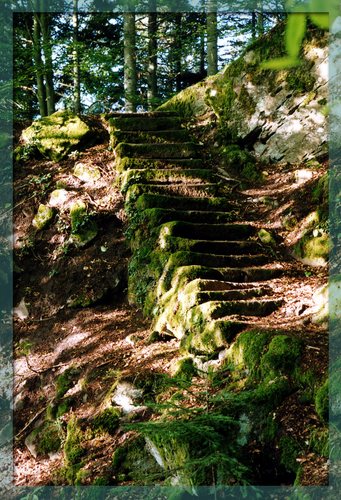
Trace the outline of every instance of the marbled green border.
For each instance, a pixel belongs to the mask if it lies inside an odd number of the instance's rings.
[[[12,387],[12,339],[13,335],[11,318],[13,285],[12,278],[12,177],[11,137],[12,133],[12,109],[11,105],[12,91],[12,11],[32,11],[31,0],[13,1],[0,0],[0,181],[0,273],[0,353],[0,498],[35,499],[55,498],[68,499],[111,499],[169,498],[176,493],[177,488],[157,487],[44,487],[16,488],[12,486],[13,463],[12,458],[12,403],[8,396]],[[331,254],[330,282],[334,284],[341,281],[341,271],[338,259],[339,214],[341,177],[339,166],[341,158],[341,10],[340,17],[331,25],[330,50],[329,130],[330,182],[330,217],[331,235],[334,245]],[[341,467],[340,451],[336,449],[334,461],[332,445],[330,485],[325,487],[224,487],[216,489],[201,487],[197,489],[198,499],[215,498],[277,499],[296,498],[301,500],[312,499],[339,499]],[[332,438],[337,440],[341,430],[341,396],[338,382],[341,378],[340,362],[341,338],[339,334],[340,317],[339,306],[341,294],[330,293],[330,364],[331,394],[330,407],[331,411],[330,426]],[[218,10],[227,11],[247,12],[259,6],[260,1],[236,1],[218,0]],[[149,9],[141,8],[139,0],[112,0],[112,10],[118,12],[130,10],[134,6],[136,11],[142,12]],[[181,0],[157,0],[158,10],[188,12],[189,8],[184,8]],[[95,8],[89,9],[86,0],[79,0],[79,11],[102,11],[100,0],[93,1]],[[327,11],[335,0],[315,1],[314,11]],[[292,2],[285,10],[306,12],[311,9],[309,2],[296,5]],[[46,11],[58,11],[58,0],[45,0]],[[271,0],[263,3],[263,10],[275,11]],[[189,0],[193,6],[192,11],[199,11],[196,0]],[[72,11],[72,0],[69,5],[66,11]],[[9,103],[3,107],[1,103]]]

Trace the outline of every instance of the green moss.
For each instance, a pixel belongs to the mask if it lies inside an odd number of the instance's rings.
[[[262,180],[262,174],[256,164],[253,156],[249,152],[244,149],[242,149],[236,144],[232,144],[227,146],[222,149],[222,159],[226,167],[232,171],[235,175],[239,175],[243,178],[248,181],[257,182]]]
[[[182,158],[186,159],[196,157],[198,153],[198,145],[191,142],[185,142],[187,143],[148,144],[137,144],[121,143],[114,149],[118,158],[128,157],[133,158],[159,158],[161,159]]]
[[[282,436],[279,442],[279,447],[281,456],[280,457],[280,463],[285,467],[287,471],[291,471],[292,472],[297,473],[299,468],[299,463],[295,460],[299,455],[301,451],[301,448],[299,444],[295,439],[288,436]]]
[[[200,82],[197,84],[189,87],[177,94],[157,109],[161,111],[172,111],[178,113],[181,118],[185,120],[189,120],[194,117],[204,114],[209,109],[205,101],[205,93],[206,87],[204,82]]]
[[[322,233],[324,234],[316,236],[311,232],[307,232],[301,239],[294,247],[295,254],[305,261],[309,264],[315,265],[327,261],[329,255],[330,249],[330,239],[327,233]]]
[[[133,480],[135,485],[144,485],[153,484],[164,477],[164,473],[161,467],[156,462],[152,455],[147,451],[144,438],[140,436],[131,440],[130,440],[115,450],[112,460],[112,466],[115,476],[119,482],[129,480]]]
[[[259,238],[262,243],[264,244],[273,246],[277,244],[276,243],[271,233],[263,228],[259,230],[258,235]]]
[[[197,375],[197,371],[194,365],[192,357],[185,357],[176,361],[172,368],[172,375],[177,378],[183,380],[187,381],[191,381],[193,376]]]
[[[84,202],[80,200],[78,200],[71,205],[70,209],[71,231],[71,238],[74,243],[79,246],[83,246],[89,242],[96,237],[98,229],[97,228],[97,224],[92,220],[90,216],[87,212],[87,208]]]
[[[329,384],[328,380],[326,380],[321,387],[317,390],[315,398],[315,408],[317,413],[321,420],[326,421],[328,421],[329,413]]]
[[[290,374],[299,361],[302,350],[302,341],[294,337],[290,337],[286,335],[276,335],[271,341],[266,352],[263,356],[261,362],[261,368],[262,374],[265,379],[273,376],[276,374]]]
[[[119,409],[111,407],[109,407],[95,417],[92,424],[92,428],[96,431],[105,432],[109,433],[110,435],[114,435],[117,430],[119,426],[119,422],[121,413]]]
[[[256,109],[256,103],[253,98],[249,93],[244,85],[242,85],[238,98],[240,103],[244,109],[249,115],[253,115]]]
[[[64,446],[64,450],[66,465],[71,466],[79,464],[84,454],[84,449],[82,446],[83,437],[82,432],[78,424],[76,417],[73,416],[69,421],[67,427],[67,433],[66,440]]]
[[[58,399],[62,398],[67,391],[73,386],[75,382],[78,379],[80,372],[79,368],[71,367],[67,369],[60,375],[59,375],[56,381],[56,398]]]
[[[46,227],[51,221],[53,217],[54,213],[53,209],[50,207],[46,205],[42,204],[40,204],[38,208],[37,214],[35,216],[32,222],[32,224],[38,231]]]
[[[30,146],[41,153],[44,156],[49,158],[54,161],[58,161],[63,158],[79,145],[80,141],[86,137],[90,129],[80,118],[67,111],[63,110],[55,113],[49,116],[36,121],[29,127],[23,131],[22,136],[26,146]]]
[[[40,427],[35,431],[35,437],[37,453],[40,455],[46,455],[58,452],[61,446],[63,434],[62,433],[61,428],[57,423],[53,422],[47,421]]]
[[[139,131],[137,132],[146,131],[152,131],[174,129],[181,128],[181,122],[178,116],[160,116],[148,117],[147,120],[145,116],[141,115],[140,116],[128,117],[121,116],[117,117],[113,117],[109,119],[109,124],[110,130],[113,134],[116,130],[127,131]]]
[[[274,333],[270,332],[254,329],[256,330],[251,330],[240,333],[236,340],[231,347],[230,351],[229,358],[233,363],[236,369],[241,368],[246,368],[249,372],[250,382],[254,379],[259,380],[261,375],[260,369],[261,365],[261,360]]]
[[[329,456],[329,432],[327,428],[313,428],[310,434],[309,441],[309,446],[312,450],[314,452],[321,456],[328,458]]]
[[[326,172],[319,180],[316,186],[312,192],[312,198],[314,202],[318,204],[318,211],[319,219],[322,224],[328,220],[329,212],[329,176]]]

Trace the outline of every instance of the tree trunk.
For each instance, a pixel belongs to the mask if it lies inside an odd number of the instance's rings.
[[[149,9],[150,11],[148,17],[148,74],[147,72],[148,80],[148,109],[152,109],[156,107],[156,102],[158,90],[157,89],[157,21],[156,4],[156,0],[149,0]]]
[[[45,12],[40,12],[40,20],[42,36],[42,45],[45,62],[44,66],[44,70],[46,91],[47,113],[49,115],[55,112],[55,100],[54,89],[53,74],[52,51],[50,34],[49,25],[49,14]]]
[[[182,88],[181,79],[182,65],[181,61],[182,51],[182,41],[181,37],[182,25],[182,13],[175,13],[175,29],[174,36],[173,51],[174,67],[176,78],[176,91],[179,92]]]
[[[207,51],[208,67],[207,72],[208,76],[214,75],[218,70],[218,42],[217,19],[217,5],[216,0],[208,0],[207,25]]]
[[[79,60],[78,37],[78,0],[73,0],[73,15],[72,19],[73,23],[73,48],[72,52],[73,66],[73,83],[74,101],[73,108],[74,106],[74,111],[78,116],[81,111],[81,102],[80,79],[80,67]]]
[[[33,44],[33,53],[34,67],[36,76],[37,86],[37,94],[40,114],[42,117],[47,116],[46,93],[44,82],[43,71],[43,63],[41,55],[41,30],[40,26],[39,13],[35,12],[33,15],[33,34],[32,38]]]
[[[126,106],[125,107],[127,112],[136,112],[137,81],[136,58],[136,39],[135,16],[135,12],[128,12],[123,14],[124,24],[124,85]]]

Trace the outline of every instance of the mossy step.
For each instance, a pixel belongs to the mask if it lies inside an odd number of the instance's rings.
[[[260,286],[247,283],[238,283],[226,281],[217,280],[209,279],[203,279],[197,278],[189,283],[183,287],[182,292],[183,294],[197,292],[214,291],[226,291],[240,293],[246,293],[254,291],[255,295],[268,295],[272,293],[272,288],[268,286]]]
[[[220,197],[215,197],[207,198],[197,197],[190,198],[178,196],[171,196],[159,194],[147,193],[143,193],[138,199],[136,203],[136,209],[143,210],[153,208],[157,208],[172,209],[176,207],[177,210],[200,211],[216,211],[220,213],[231,210],[233,206],[226,198]]]
[[[219,184],[179,184],[134,184],[127,189],[126,194],[126,203],[130,203],[137,200],[138,197],[145,193],[166,195],[171,196],[186,196],[190,198],[206,197],[207,198],[216,195],[219,189]],[[170,206],[175,206],[176,200],[174,200]]]
[[[235,302],[240,301],[244,302],[250,299],[258,298],[266,296],[266,293],[259,288],[250,288],[252,289],[238,290],[216,291],[204,291],[187,293],[182,296],[183,303],[184,301],[188,309],[194,306],[202,304],[208,302],[216,302],[220,301],[225,302],[229,301],[232,305]]]
[[[238,290],[209,291],[202,291],[186,293],[184,299],[186,302],[186,304],[194,305],[212,301],[241,301],[249,299],[263,297],[267,295],[266,289],[258,288],[248,288],[250,289]]]
[[[268,257],[262,254],[258,255],[226,256],[207,254],[203,254],[185,251],[179,251],[170,255],[159,282],[159,286],[163,286],[163,292],[168,291],[171,286],[173,277],[179,267],[188,266],[203,266],[207,268],[211,267],[215,269],[225,268],[229,269],[230,276],[229,280],[234,281],[245,281],[245,276],[240,268],[244,266],[262,264],[268,261]]]
[[[222,224],[186,223],[188,222],[173,221],[175,222],[168,223],[163,226],[163,231],[165,235],[169,235],[177,237],[184,237],[192,239],[216,241],[218,237],[220,241],[228,240],[232,241],[250,237],[256,233],[256,228],[249,224],[238,223]]]
[[[110,131],[116,130],[129,131],[148,131],[169,130],[181,128],[181,121],[179,117],[175,115],[158,115],[136,114],[130,114],[129,116],[125,115],[113,116],[108,119]]]
[[[269,259],[267,255],[262,254],[250,255],[226,255],[205,254],[189,251],[179,251],[171,254],[166,267],[174,268],[184,265],[203,265],[207,267],[212,267],[216,268],[225,267],[238,268],[247,266],[252,264],[257,265],[266,263]]]
[[[190,353],[198,355],[211,355],[216,354],[223,349],[229,346],[236,336],[239,333],[247,328],[248,323],[236,320],[212,320],[209,324],[205,324],[202,330],[197,331],[189,330],[190,334],[184,335],[181,341],[181,350],[190,352]]]
[[[153,233],[157,232],[159,227],[168,222],[174,221],[195,222],[201,220],[206,223],[227,223],[231,221],[231,214],[228,212],[215,212],[197,211],[175,210],[159,208],[152,208],[141,211],[135,211],[135,216],[134,220],[130,222],[130,230],[139,230],[141,227],[151,229]],[[191,250],[196,251],[196,244],[201,243],[196,240],[189,240],[185,238],[181,238],[163,235],[162,242],[160,238],[160,244],[164,250],[170,251],[185,250]],[[253,249],[261,248],[255,244]],[[240,249],[243,254],[242,245]]]
[[[175,129],[173,130],[167,130],[145,131],[144,132],[138,131],[130,131],[116,130],[112,132],[110,139],[111,146],[113,147],[120,143],[131,143],[135,144],[148,143],[164,143],[171,142],[169,143],[185,142],[189,141],[190,137],[188,131],[185,129],[181,129],[177,130]]]
[[[163,248],[170,251],[185,250],[200,253],[209,253],[219,255],[241,255],[248,254],[253,255],[261,253],[262,247],[258,242],[245,240],[243,241],[223,241],[201,240],[195,240],[182,237],[165,236],[163,240]],[[185,217],[174,217],[175,220],[195,222],[201,219],[203,223],[217,223],[230,222],[232,218],[229,213],[217,212],[213,213],[207,212],[193,212],[193,216],[186,220]],[[191,214],[192,212],[180,212],[184,214]]]
[[[209,322],[214,320],[236,315],[250,317],[265,317],[271,314],[283,304],[283,300],[276,300],[270,299],[266,300],[232,300],[224,301],[220,300],[212,301],[208,301],[195,306],[188,311],[188,316],[187,321],[196,322],[198,321],[198,317],[202,317],[204,322]]]
[[[170,285],[163,280],[160,280],[158,285],[157,294],[159,297],[170,290],[178,290],[192,281],[197,279],[221,281],[222,282],[234,282],[239,284],[244,283],[251,283],[259,281],[267,281],[279,277],[283,272],[283,270],[274,267],[270,268],[254,267],[239,269],[231,268],[212,268],[196,265],[189,266],[181,266],[177,268],[173,274]]]
[[[187,183],[188,181],[192,184],[215,183],[217,179],[214,173],[207,169],[176,169],[178,170],[170,169],[164,170],[130,169],[122,173],[120,177],[121,191],[125,192],[130,185],[144,183],[151,184],[155,184],[169,183],[173,184],[178,183]]]
[[[181,143],[151,144],[141,144],[121,143],[116,146],[115,150],[117,157],[121,158],[125,157],[136,158],[169,159],[174,159],[172,158],[181,159],[194,158],[198,157],[200,146],[191,142],[185,142]]]
[[[204,162],[199,158],[181,159],[176,159],[176,158],[168,160],[145,158],[131,158],[125,157],[123,158],[119,158],[116,160],[115,167],[118,172],[122,172],[131,169],[146,169],[150,170],[163,169],[165,170],[170,169],[174,170],[175,168],[179,169],[183,168],[192,169],[201,169],[206,168]]]

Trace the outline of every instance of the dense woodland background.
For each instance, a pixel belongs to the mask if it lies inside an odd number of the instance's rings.
[[[14,119],[31,120],[38,116],[46,116],[61,108],[71,109],[76,112],[95,113],[113,110],[143,110],[152,109],[185,87],[213,74],[239,55],[245,46],[267,31],[285,15],[255,11],[248,13],[216,13],[216,3],[211,0],[206,7],[209,12],[189,13],[155,13],[156,0],[150,0],[146,5],[152,12],[144,13],[78,12],[78,0],[73,0],[74,11],[66,14],[60,2],[60,13],[39,12],[39,1],[34,2],[38,12],[14,13]]]

